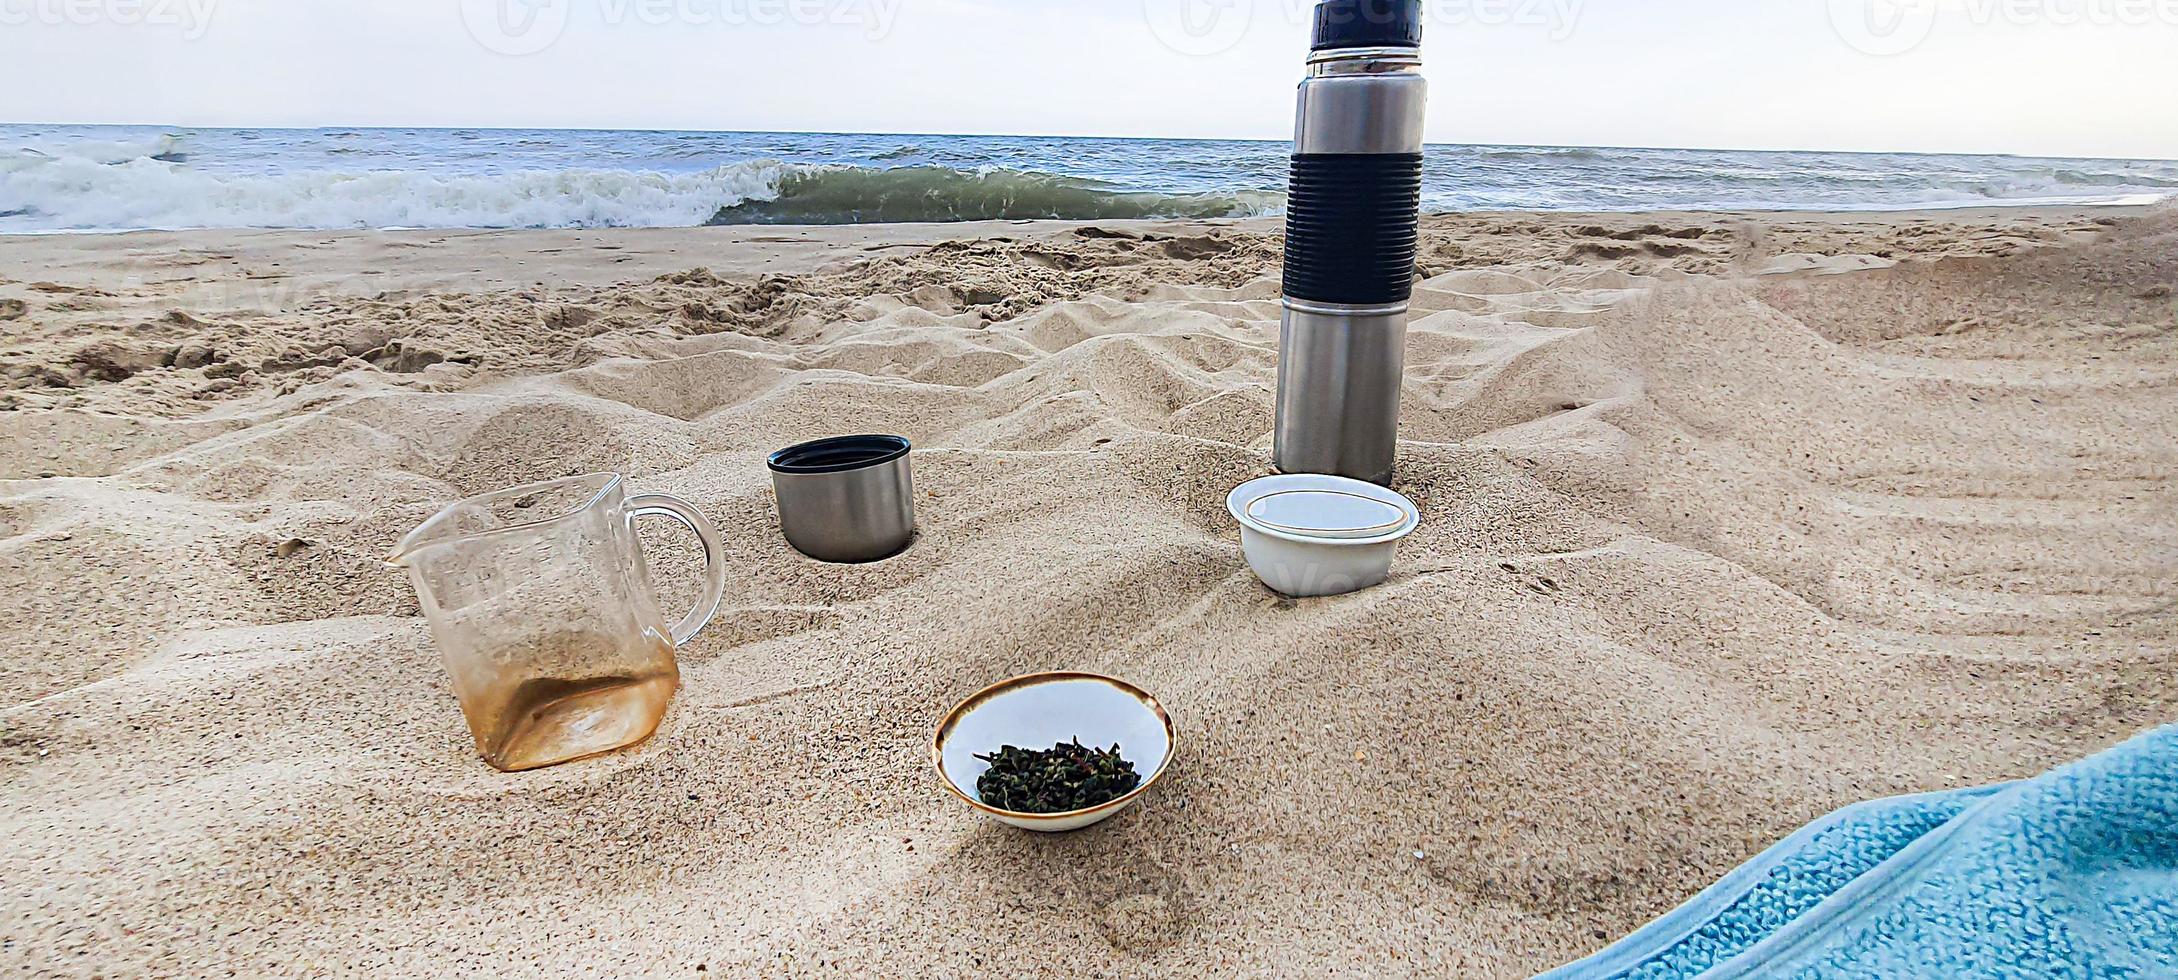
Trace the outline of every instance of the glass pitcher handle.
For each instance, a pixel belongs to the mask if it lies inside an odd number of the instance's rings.
[[[672,639],[676,646],[685,645],[712,621],[722,601],[724,588],[723,549],[714,526],[705,515],[687,501],[667,494],[643,494],[628,498],[627,504],[629,520],[645,517],[667,517],[675,520],[696,534],[704,550],[706,583],[704,594],[695,607],[672,631]]]

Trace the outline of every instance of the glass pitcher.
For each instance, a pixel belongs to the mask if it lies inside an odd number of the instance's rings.
[[[724,584],[721,547],[713,524],[688,502],[659,493],[625,497],[622,477],[609,472],[514,488],[454,503],[409,534],[388,561],[408,571],[479,752],[490,765],[509,772],[548,766],[632,745],[654,733],[679,682],[675,652],[710,622],[721,602]],[[651,516],[672,518],[698,535],[705,555],[706,588],[695,610],[670,629],[659,610],[633,522]]]

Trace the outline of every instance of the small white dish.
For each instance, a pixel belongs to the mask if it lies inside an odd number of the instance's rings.
[[[1419,510],[1406,496],[1374,484],[1328,475],[1294,474],[1262,478],[1237,487],[1228,498],[1228,510],[1240,525],[1244,552],[1252,570],[1272,590],[1297,598],[1344,595],[1376,586],[1388,579],[1399,542],[1419,528]]]
[[[1037,832],[1057,833],[1081,829],[1113,817],[1138,801],[1169,769],[1176,743],[1172,722],[1155,697],[1123,681],[1089,673],[1057,672],[1017,677],[986,688],[957,705],[940,724],[933,739],[933,758],[941,781],[950,792],[980,812],[1010,826]],[[975,756],[990,754],[1007,745],[1039,750],[1077,739],[1085,746],[1108,748],[1116,743],[1143,780],[1130,794],[1096,807],[1056,814],[1028,814],[983,804],[975,784],[989,766]]]

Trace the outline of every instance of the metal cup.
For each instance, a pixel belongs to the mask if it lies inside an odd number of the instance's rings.
[[[869,563],[898,555],[910,545],[914,531],[913,498],[909,440],[898,436],[866,435],[821,439],[782,450],[769,457],[781,527],[790,545],[813,559],[833,563]]]

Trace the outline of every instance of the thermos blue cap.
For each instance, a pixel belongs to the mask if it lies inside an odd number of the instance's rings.
[[[1312,50],[1375,47],[1420,47],[1422,31],[1422,0],[1325,0],[1316,9]]]

